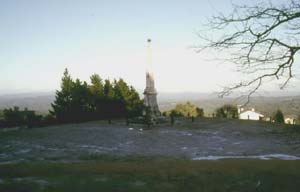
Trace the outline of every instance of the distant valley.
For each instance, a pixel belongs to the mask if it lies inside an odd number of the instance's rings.
[[[176,103],[183,103],[188,101],[204,109],[206,115],[213,113],[215,109],[225,104],[235,104],[233,105],[240,104],[235,97],[218,98],[216,94],[202,93],[188,93],[190,92],[182,93],[163,93],[158,94],[158,98],[159,106],[161,111],[169,110],[175,107]],[[300,95],[294,94],[290,95],[280,95],[271,97],[265,96],[258,96],[252,97],[248,107],[254,108],[258,111],[268,116],[272,114],[276,109],[281,109],[285,115],[300,115]],[[27,107],[29,109],[34,110],[40,113],[47,113],[51,108],[51,104],[55,98],[55,92],[37,92],[35,93],[25,93],[4,95],[0,95],[0,109],[16,106],[23,108]]]

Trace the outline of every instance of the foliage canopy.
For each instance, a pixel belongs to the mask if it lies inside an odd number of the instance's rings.
[[[128,118],[141,115],[144,108],[144,105],[137,92],[132,86],[130,86],[122,79],[111,81],[107,79],[103,81],[99,75],[95,74],[90,77],[91,83],[90,85],[85,82],[81,82],[78,78],[74,81],[69,74],[68,70],[66,69],[62,78],[61,89],[56,92],[56,97],[54,103],[51,104],[53,109],[49,112],[58,120],[56,121],[64,123],[71,122],[77,122],[101,119],[124,118]]]

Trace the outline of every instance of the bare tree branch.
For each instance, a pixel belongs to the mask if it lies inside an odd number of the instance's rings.
[[[223,34],[218,38],[215,36],[209,38],[202,32],[197,34],[205,43],[195,49],[200,52],[206,49],[214,49],[218,51],[225,51],[230,53],[229,61],[238,65],[240,71],[244,73],[255,75],[249,80],[243,80],[235,85],[225,88],[220,94],[221,97],[227,96],[236,90],[242,88],[249,88],[246,95],[248,103],[251,96],[259,89],[266,79],[274,78],[279,79],[286,78],[280,88],[283,89],[288,83],[293,76],[293,66],[295,59],[295,55],[299,52],[300,48],[299,42],[300,38],[300,0],[291,0],[285,5],[279,5],[275,6],[270,3],[266,4],[260,4],[253,6],[234,6],[234,10],[231,14],[226,16],[222,14],[213,17],[209,22],[209,34]]]

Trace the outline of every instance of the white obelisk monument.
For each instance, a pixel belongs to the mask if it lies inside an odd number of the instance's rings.
[[[152,68],[152,56],[151,39],[148,39],[147,42],[148,43],[147,48],[147,62],[146,81],[146,87],[144,91],[144,104],[149,107],[153,116],[160,116],[161,113],[160,113],[157,102],[157,92],[155,88],[154,78]]]

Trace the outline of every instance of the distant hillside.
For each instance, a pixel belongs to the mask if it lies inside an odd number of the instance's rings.
[[[48,92],[46,93],[32,93],[16,94],[4,95],[0,96],[0,109],[7,108],[15,106],[17,106],[21,108],[25,108],[26,107],[31,110],[34,110],[40,113],[47,113],[51,107],[51,103],[52,103],[55,97],[54,93]]]
[[[229,103],[234,105],[239,104],[235,98],[218,98],[215,94],[186,92],[180,93],[163,93],[158,93],[158,98],[159,106],[161,111],[169,110],[175,107],[176,103],[183,103],[189,101],[194,104],[204,109],[206,114],[210,114],[214,112],[216,108]],[[47,113],[51,107],[51,104],[54,100],[55,96],[55,92],[45,92],[43,93],[30,93],[16,94],[4,95],[0,96],[0,109],[16,106],[18,106],[22,108],[26,107],[33,110],[37,111],[41,113]],[[281,95],[283,96],[271,97],[264,96],[258,97],[252,97],[249,107],[253,107],[257,110],[268,116],[272,114],[275,110],[280,109],[284,112],[285,115],[291,114],[300,115],[300,95],[296,96],[289,96]]]
[[[249,104],[247,106],[250,108],[255,108],[256,111],[258,111],[267,116],[271,116],[276,109],[281,109],[285,115],[300,115],[300,96],[284,96],[282,97],[252,97]],[[213,97],[211,98],[202,99],[194,100],[188,100],[192,103],[204,109],[205,114],[212,114],[215,110],[216,108],[220,107],[225,104],[231,104],[235,105],[240,104],[235,98],[219,98]],[[168,110],[173,108],[176,104],[176,102],[172,102],[174,103],[169,103],[167,104],[165,103],[161,105],[161,110]]]
[[[0,109],[16,106],[18,106],[22,108],[26,107],[33,110],[43,113],[48,112],[51,107],[51,103],[54,101],[55,97],[55,93],[53,92],[45,92],[41,93],[22,93],[18,94],[0,95]],[[176,103],[180,102],[184,102],[188,100],[193,100],[208,98],[210,94],[204,93],[198,93],[184,92],[182,93],[159,93],[158,98],[159,104],[162,109],[167,108],[170,106],[176,105]],[[140,93],[140,96],[143,97],[143,93]]]
[[[295,96],[291,97],[285,96],[287,97],[268,97],[270,98],[262,97],[258,97],[253,99],[250,103],[250,105],[255,107],[255,108],[263,113],[263,114],[270,115],[276,110],[279,109],[281,109],[285,115],[300,115],[300,96]]]
[[[255,108],[256,111],[258,111],[267,116],[271,116],[276,109],[281,109],[285,115],[300,115],[300,94],[298,95],[287,96],[283,94],[275,97],[267,96],[256,96],[251,98],[250,102],[247,107],[251,108]],[[181,97],[172,96],[170,99],[164,98],[162,99],[158,98],[159,102],[160,110],[163,111],[169,110],[175,107],[177,103],[183,103],[188,101],[204,109],[205,114],[212,114],[216,108],[220,107],[225,104],[231,104],[235,105],[242,104],[235,97],[231,97],[219,98],[214,94],[198,94],[198,98],[196,94],[191,97],[187,94],[182,94]],[[277,94],[272,94],[275,95]]]

